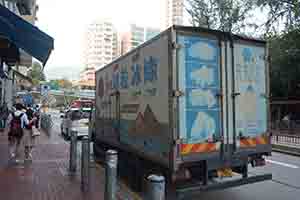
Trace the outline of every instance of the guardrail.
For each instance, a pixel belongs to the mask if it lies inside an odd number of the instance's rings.
[[[281,134],[275,134],[273,135],[272,136],[272,144],[279,144],[295,146],[299,146],[300,149],[300,135]]]

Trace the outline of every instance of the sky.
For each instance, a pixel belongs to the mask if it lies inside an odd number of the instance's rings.
[[[40,29],[54,38],[54,49],[45,67],[45,72],[48,79],[53,78],[68,78],[73,79],[77,77],[79,72],[83,69],[82,60],[82,54],[83,38],[85,27],[96,19],[110,19],[115,25],[117,29],[121,31],[125,29],[128,24],[133,23],[144,26],[148,26],[156,28],[160,28],[164,9],[164,5],[163,0],[81,0],[37,0],[39,7],[37,15],[38,20],[36,24]]]

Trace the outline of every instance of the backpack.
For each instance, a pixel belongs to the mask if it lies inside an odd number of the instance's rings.
[[[29,120],[32,120],[34,116],[34,111],[32,109],[28,109],[26,112],[26,114]],[[34,123],[30,123],[27,125],[25,125],[25,128],[29,130],[32,130],[33,124]]]
[[[13,136],[21,138],[23,136],[23,132],[21,124],[21,119],[24,113],[20,114],[21,115],[17,117],[13,112],[12,114],[13,118],[11,122],[10,129],[10,134]]]

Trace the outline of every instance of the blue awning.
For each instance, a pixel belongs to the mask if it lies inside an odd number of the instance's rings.
[[[15,14],[6,8],[0,5],[0,35],[1,35],[7,38],[18,47],[22,49],[45,65],[50,55],[50,54],[54,47],[54,42],[53,38],[43,32],[36,27],[31,24]]]

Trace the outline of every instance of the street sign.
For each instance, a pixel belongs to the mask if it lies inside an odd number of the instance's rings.
[[[42,96],[41,99],[41,103],[44,105],[52,105],[56,103],[56,98],[52,96]]]
[[[43,96],[47,96],[49,91],[50,91],[50,86],[48,85],[43,85],[42,83],[41,88],[41,95]]]
[[[28,105],[32,105],[34,102],[33,98],[31,94],[28,93],[24,95],[23,94],[22,99],[23,103],[28,106]]]

